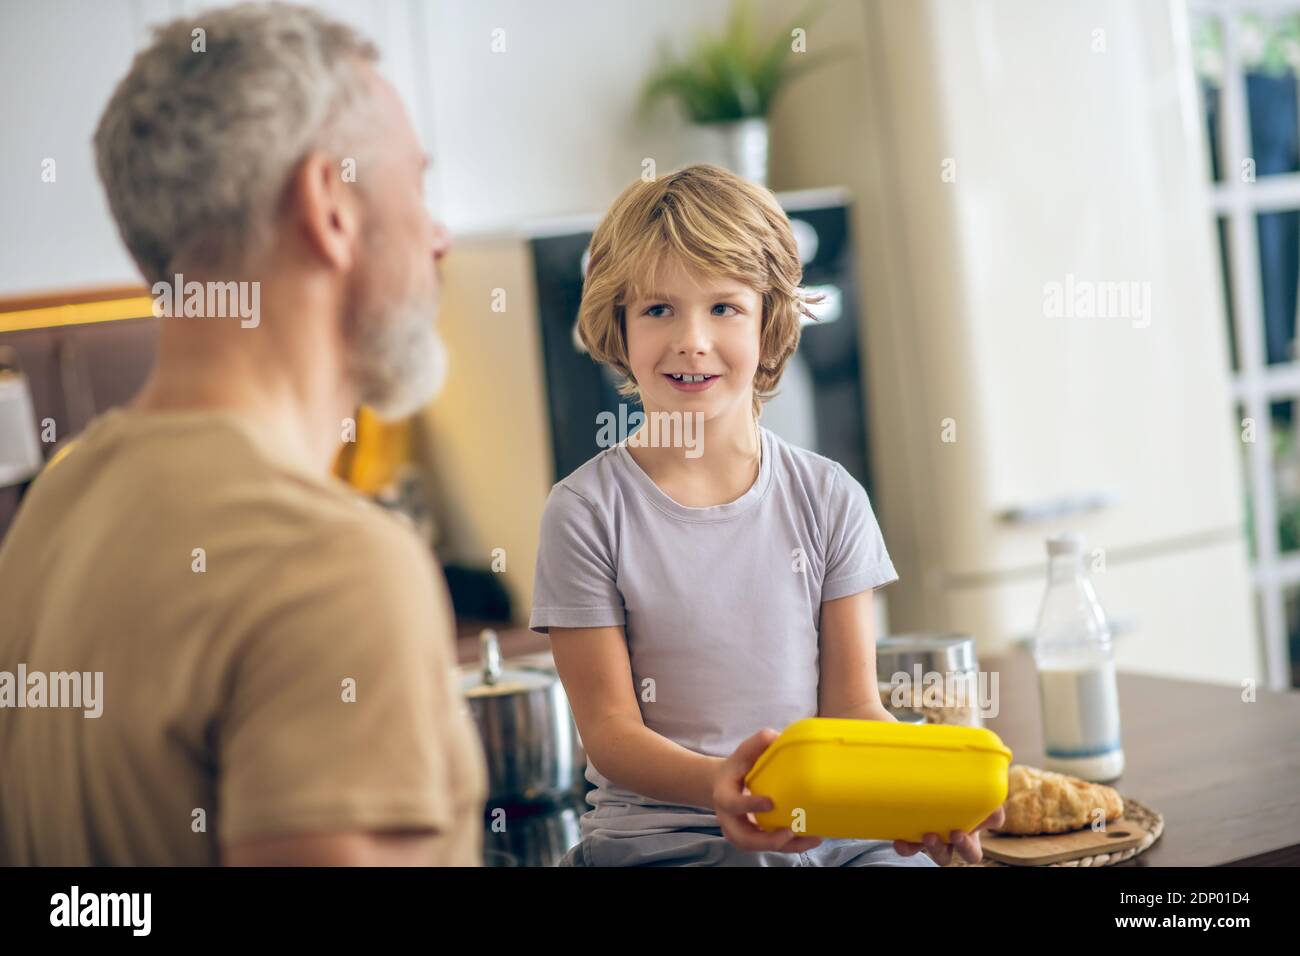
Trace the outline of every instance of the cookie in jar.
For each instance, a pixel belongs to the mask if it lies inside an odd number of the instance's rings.
[[[963,634],[906,634],[881,638],[877,643],[877,675],[882,704],[899,722],[941,724],[983,727],[983,711],[989,706],[987,686],[980,679],[973,638]]]

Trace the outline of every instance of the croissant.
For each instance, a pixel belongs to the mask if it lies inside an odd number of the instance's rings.
[[[1018,835],[1048,834],[1061,833],[1090,826],[1095,818],[1095,810],[1102,809],[1108,822],[1118,819],[1124,812],[1123,800],[1114,788],[1088,782],[1072,776],[1022,765],[1013,765],[1009,772],[1008,798],[1005,805],[1006,820],[997,832]]]

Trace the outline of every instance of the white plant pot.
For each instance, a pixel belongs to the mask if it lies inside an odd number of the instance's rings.
[[[715,164],[731,170],[742,177],[763,185],[767,184],[769,130],[766,120],[760,117],[736,121],[695,125],[697,152],[701,161]]]

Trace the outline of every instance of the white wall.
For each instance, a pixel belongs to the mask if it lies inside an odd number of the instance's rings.
[[[90,136],[114,85],[129,66],[138,24],[133,4],[114,4],[85,0],[59,0],[43,3],[5,2],[0,9],[0,130],[5,142],[0,154],[0,295],[15,292],[138,282],[133,264],[117,236],[94,167]],[[42,182],[43,161],[54,159],[54,182]]]
[[[646,123],[639,120],[635,110],[641,84],[656,61],[659,37],[691,38],[698,29],[720,25],[728,5],[722,0],[621,0],[596,4],[585,0],[498,0],[491,2],[452,0],[426,7],[426,38],[433,102],[435,161],[442,215],[453,230],[490,231],[526,219],[603,210],[622,189],[640,175],[642,159],[651,157],[662,171],[683,162],[687,154],[679,117],[664,103]],[[504,29],[506,53],[492,53],[491,43],[494,29]]]
[[[690,39],[699,28],[722,22],[727,0],[621,0],[593,4],[584,0],[312,0],[313,4],[359,27],[381,47],[382,69],[397,86],[434,161],[427,192],[433,212],[457,234],[500,230],[530,219],[600,211],[639,174],[647,156],[665,170],[689,159],[680,116],[665,104],[645,123],[634,112],[640,85],[656,58],[660,37]],[[5,2],[0,8],[0,121],[6,145],[0,159],[0,295],[139,281],[133,265],[116,235],[94,168],[90,138],[105,102],[154,24],[212,6],[201,0],[45,0],[39,3]],[[56,183],[41,183],[41,160],[56,159]],[[504,30],[505,53],[491,52],[496,29]]]

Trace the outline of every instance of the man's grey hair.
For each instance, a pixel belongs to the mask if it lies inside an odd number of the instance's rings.
[[[335,152],[340,163],[361,145],[354,131],[369,99],[365,65],[379,59],[375,46],[352,29],[305,7],[281,3],[256,3],[220,9],[162,24],[114,91],[94,135],[97,167],[124,242],[149,284],[164,278],[175,261],[193,268],[240,268],[265,248],[287,179],[305,156],[313,150]]]

